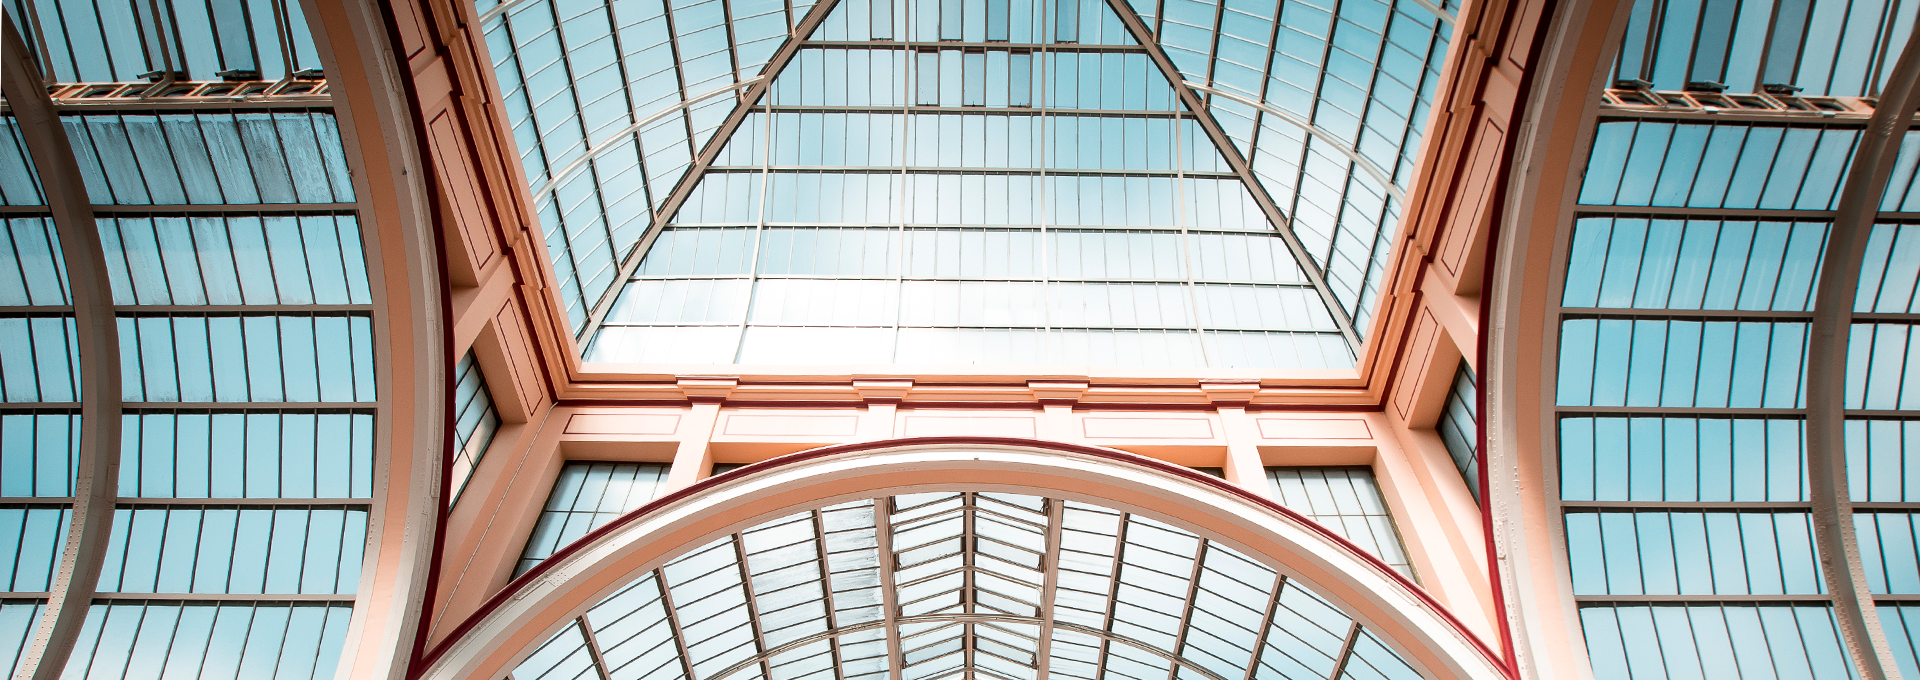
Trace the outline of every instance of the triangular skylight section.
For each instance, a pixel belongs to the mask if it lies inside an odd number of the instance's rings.
[[[1060,365],[1153,368],[1347,368],[1355,361],[1331,314],[1263,213],[1151,59],[1106,4],[1097,0],[940,2],[842,0],[782,69],[650,249],[588,342],[586,361],[631,364],[880,364],[973,366]]]

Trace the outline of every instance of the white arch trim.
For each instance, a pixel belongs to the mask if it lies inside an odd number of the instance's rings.
[[[892,494],[966,490],[1030,494],[1088,502],[1157,518],[1227,545],[1308,586],[1342,608],[1430,678],[1503,679],[1511,677],[1492,650],[1421,589],[1363,550],[1292,511],[1201,473],[1119,451],[1031,440],[957,437],[895,440],[830,447],[793,454],[713,478],[649,504],[580,539],[513,583],[457,629],[448,642],[427,654],[417,680],[458,680],[501,677],[574,617],[631,582],[635,575],[719,537],[799,510]]]

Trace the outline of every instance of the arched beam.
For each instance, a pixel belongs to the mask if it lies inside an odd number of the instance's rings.
[[[1899,678],[1899,668],[1880,622],[1859,552],[1848,482],[1844,407],[1852,317],[1864,254],[1901,145],[1920,99],[1920,23],[1916,25],[1888,79],[1885,91],[1860,139],[1841,193],[1824,255],[1809,330],[1806,373],[1806,439],[1807,473],[1816,548],[1826,588],[1834,598],[1834,613],[1857,674],[1865,680]]]
[[[81,429],[72,514],[44,613],[15,666],[18,680],[58,680],[90,610],[110,535],[117,495],[121,429],[120,345],[104,254],[83,177],[38,69],[11,16],[5,16],[1,65],[7,102],[21,129],[57,232],[70,294],[80,356]]]
[[[1494,653],[1439,604],[1402,575],[1336,534],[1273,502],[1206,475],[1123,452],[1066,444],[1000,438],[926,438],[844,445],[794,454],[709,480],[656,501],[593,532],[524,575],[458,628],[447,645],[430,652],[419,677],[428,680],[499,676],[554,630],[625,584],[635,572],[656,567],[677,554],[759,522],[807,508],[895,493],[964,490],[999,491],[1088,501],[1168,521],[1240,551],[1335,601],[1394,646],[1404,657],[1438,677],[1504,678],[1507,674]]]

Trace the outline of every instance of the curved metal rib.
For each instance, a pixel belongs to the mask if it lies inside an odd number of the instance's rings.
[[[58,233],[79,341],[81,406],[81,434],[73,507],[59,568],[50,589],[48,601],[30,643],[15,665],[18,680],[56,680],[61,676],[91,606],[111,532],[117,488],[121,430],[120,347],[103,250],[82,175],[56,111],[11,16],[6,16],[1,40],[7,49],[0,58],[8,104],[21,127]]]
[[[1899,671],[1879,618],[1860,558],[1848,483],[1844,405],[1853,310],[1867,241],[1877,217],[1901,145],[1920,100],[1920,24],[1916,27],[1888,80],[1886,91],[1861,137],[1840,198],[1822,264],[1809,333],[1806,374],[1806,450],[1810,496],[1819,561],[1841,633],[1859,676],[1866,680],[1899,678]]]

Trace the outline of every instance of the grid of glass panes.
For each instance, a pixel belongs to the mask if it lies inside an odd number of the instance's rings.
[[[1187,82],[1198,86],[1212,116],[1219,122],[1321,268],[1335,296],[1353,318],[1357,332],[1366,332],[1407,188],[1411,184],[1423,133],[1452,34],[1454,18],[1419,0],[1274,0],[1246,3],[1211,0],[1129,0]]]
[[[13,565],[3,585],[10,598],[0,601],[0,661],[10,673],[33,634],[57,572],[68,531],[80,441],[79,372],[76,336],[61,246],[23,138],[13,116],[0,114],[0,207],[5,239],[0,239],[0,344],[11,349],[0,355],[0,494],[8,506],[0,509],[0,543]]]
[[[116,504],[94,599],[67,664],[69,672],[122,667],[159,649],[172,649],[165,672],[214,677],[261,673],[294,679],[332,676],[358,588],[373,484],[374,399],[371,297],[352,189],[336,124],[328,109],[272,108],[67,111],[60,117],[95,210],[121,347],[122,444]],[[33,241],[10,219],[15,255],[35,253]],[[18,280],[39,284],[48,280],[22,262]]]
[[[1475,500],[1480,500],[1480,465],[1478,449],[1479,435],[1477,416],[1477,383],[1475,375],[1466,362],[1462,361],[1456,373],[1435,429]]]
[[[1883,629],[1906,676],[1920,677],[1914,654],[1920,647],[1920,544],[1920,418],[1920,389],[1915,389],[1920,369],[1910,365],[1920,361],[1920,333],[1914,333],[1920,312],[1920,224],[1885,222],[1876,225],[1869,237],[1854,309],[1848,354],[1848,381],[1846,394],[1849,491],[1854,507],[1855,536],[1870,591],[1875,595]]]
[[[556,0],[478,1],[477,6],[506,109],[560,285],[557,292],[576,333],[585,328],[588,312],[613,284],[620,263],[653,220],[653,214],[688,169],[694,157],[735,105],[734,89],[753,79],[813,3],[806,1],[679,0],[644,2],[560,2]]]
[[[670,466],[665,464],[572,462],[562,468],[517,565],[515,575],[523,573],[582,536],[628,512],[639,508],[659,495],[666,482]]]
[[[37,56],[48,59],[52,78],[59,83],[156,81],[171,71],[175,80],[206,81],[215,79],[273,81],[296,75],[317,77],[323,67],[298,0],[233,0],[219,4],[193,0],[158,0],[135,2],[63,2],[59,0],[5,0],[6,15],[13,18]]]
[[[1714,83],[1732,92],[1759,92],[1766,85],[1785,86],[1813,95],[1878,96],[1893,63],[1905,47],[1915,8],[1894,3],[1850,3],[1843,0],[1815,0],[1792,3],[1706,3],[1683,0],[1635,0],[1620,56],[1614,66],[1614,80],[1645,80],[1658,90],[1686,90],[1689,83]]]
[[[1807,326],[1830,218],[1860,130],[1843,124],[1707,123],[1626,119],[1601,121],[1579,199],[1561,301],[1557,406],[1559,415],[1558,476],[1574,591],[1596,676],[1625,676],[1633,669],[1724,667],[1746,675],[1851,673],[1821,575],[1809,510],[1804,427]],[[1920,258],[1895,258],[1898,225],[1876,226],[1867,262],[1868,280],[1892,280],[1894,324],[1857,323],[1852,334],[1849,413],[1878,385],[1900,382],[1899,358],[1889,368],[1863,360],[1881,338],[1905,348],[1901,318]],[[1858,484],[1864,459],[1899,464],[1900,440],[1866,436],[1882,423],[1850,422],[1850,472]],[[1856,514],[1863,552],[1912,539],[1903,513]],[[1882,207],[1895,211],[1909,199],[1914,150],[1908,149]],[[1897,556],[1868,568],[1883,577],[1879,593],[1900,573],[1913,574],[1912,558]],[[1863,279],[1861,311],[1874,311]],[[1690,209],[1683,217],[1662,215],[1665,208]]]
[[[1363,466],[1337,467],[1268,467],[1267,475],[1279,503],[1323,525],[1364,549],[1408,577],[1415,576],[1403,543],[1371,468]]]
[[[943,6],[849,0],[840,4],[781,73],[673,220],[653,242],[585,352],[587,361],[669,363],[769,363],[1044,364],[1317,368],[1350,366],[1354,359],[1321,301],[1247,193],[1106,4],[1015,2],[981,17]]]
[[[512,674],[516,679],[721,677],[715,671],[734,667],[740,675],[876,680],[887,677],[989,677],[1035,680],[1041,661],[1058,677],[1094,680],[1109,672],[1135,677],[1235,677],[1253,668],[1276,677],[1330,677],[1338,666],[1348,670],[1341,676],[1409,680],[1422,676],[1336,605],[1231,548],[1152,519],[1090,504],[999,493],[928,493],[845,503],[778,518],[698,547],[642,573],[535,649]],[[1041,602],[1046,569],[1056,568],[1057,590],[1049,607]],[[889,646],[898,647],[904,668],[890,669]],[[1041,637],[1042,617],[1050,613],[1053,635]],[[894,626],[879,626],[889,608],[895,611]]]
[[[455,450],[450,454],[447,504],[450,508],[459,498],[501,424],[501,419],[492,399],[486,380],[474,356],[474,352],[470,349],[455,366],[454,398]]]

